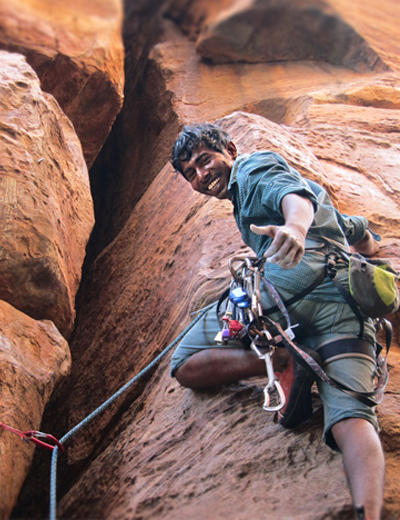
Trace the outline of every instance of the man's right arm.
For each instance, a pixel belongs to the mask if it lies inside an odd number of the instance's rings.
[[[313,205],[310,199],[293,193],[290,193],[283,197],[281,204],[282,212],[285,220],[285,224],[281,226],[272,225],[266,226],[255,226],[253,223],[250,228],[253,233],[267,235],[273,239],[271,244],[265,252],[264,255],[269,263],[276,263],[284,269],[289,269],[295,267],[302,259],[305,249],[305,241],[308,230],[313,221],[314,215]]]

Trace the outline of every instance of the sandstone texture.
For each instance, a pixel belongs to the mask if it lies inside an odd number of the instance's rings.
[[[39,76],[43,90],[52,94],[73,124],[80,139],[88,166],[91,166],[109,134],[110,129],[122,105],[124,80],[123,63],[123,50],[121,33],[122,13],[122,2],[118,0],[98,0],[89,2],[76,0],[65,2],[58,0],[0,0],[0,48],[25,55],[28,62]]]
[[[152,519],[156,518],[172,520],[178,518],[221,520],[227,517],[242,520],[249,518],[275,520],[308,519],[353,520],[354,514],[350,506],[340,456],[327,448],[321,440],[322,420],[319,399],[315,396],[316,412],[312,420],[292,432],[285,430],[274,422],[273,415],[262,411],[264,381],[233,385],[215,391],[189,392],[168,377],[168,363],[164,361],[141,398],[125,413],[113,434],[107,437],[104,451],[91,464],[84,478],[78,481],[60,503],[60,518]],[[387,468],[386,503],[382,517],[388,520],[398,519],[398,442],[393,434],[399,427],[399,410],[397,389],[400,379],[398,367],[400,357],[398,351],[391,354],[391,379],[380,416]],[[83,497],[79,502],[79,515],[76,514],[78,496]]]
[[[163,167],[169,154],[173,137],[179,129],[179,123],[176,112],[171,109],[174,93],[165,82],[164,74],[158,62],[151,57],[154,47],[162,36],[165,21],[161,14],[165,8],[165,0],[130,0],[125,3],[123,34],[125,49],[125,98],[124,105],[109,138],[98,159],[91,170],[92,191],[96,204],[96,223],[88,254],[89,261],[109,244],[122,229],[133,209],[155,177]]]
[[[80,144],[73,127],[52,97],[42,92],[36,75],[22,56],[2,51],[0,55],[1,65],[0,79],[1,101],[0,125],[1,163],[0,189],[2,202],[1,211],[2,234],[0,240],[0,298],[34,318],[52,320],[64,336],[69,336],[72,330],[75,316],[75,296],[79,285],[86,244],[93,225],[93,203],[91,198],[88,175]]]
[[[94,215],[87,168],[80,143],[72,125],[52,96],[41,91],[38,77],[22,55],[0,51],[0,192],[1,196],[0,217],[1,227],[0,250],[0,420],[7,426],[25,431],[39,429],[44,409],[55,387],[70,368],[70,353],[67,340],[73,329],[75,317],[75,297],[79,286],[86,245],[93,225]],[[33,444],[23,442],[12,432],[0,430],[1,470],[0,517],[6,519],[12,510],[29,469],[34,450]]]
[[[5,302],[0,301],[0,421],[10,427],[24,431],[39,430],[43,412],[55,385],[69,372],[71,362],[69,346],[51,321],[36,321],[13,308]],[[0,518],[5,519],[9,517],[27,473],[33,456],[34,444],[22,441],[20,436],[0,428]]]
[[[321,414],[317,411],[312,421],[295,432],[286,431],[274,423],[274,416],[262,410],[262,388],[266,381],[248,382],[215,391],[195,393],[182,388],[169,378],[168,355],[150,381],[148,376],[99,416],[71,441],[61,474],[67,479],[73,469],[90,459],[89,467],[60,501],[59,514],[66,518],[225,518],[263,518],[267,506],[270,519],[293,518],[353,518],[339,456],[328,450],[321,441]],[[57,408],[46,417],[45,425],[68,431],[148,364],[190,321],[190,313],[217,298],[229,283],[227,263],[232,256],[248,253],[237,233],[229,202],[205,199],[193,192],[188,184],[167,165],[159,174],[139,202],[121,233],[97,258],[86,281],[73,343],[74,369],[71,376],[55,393]],[[241,151],[248,152],[261,148],[278,149],[302,172],[323,184],[328,182],[326,173],[313,153],[286,128],[257,115],[237,112],[218,121],[231,134]],[[397,368],[391,375],[391,386],[381,413],[382,434],[389,464],[387,494],[386,518],[392,518],[397,498],[395,476],[399,462],[394,440],[389,432],[399,427],[396,384]],[[345,191],[339,195],[343,207],[350,205],[351,195]],[[384,243],[394,247],[400,231],[393,228],[396,238],[384,238]],[[391,367],[395,368],[398,357],[396,352],[391,359]],[[65,482],[60,486],[61,497],[65,492]],[[65,399],[67,393],[74,396],[72,400]],[[334,197],[335,186],[328,187]],[[361,185],[361,195],[368,196]],[[320,406],[316,395],[316,410]]]
[[[217,299],[229,281],[227,261],[235,255],[249,253],[237,231],[230,203],[200,197],[168,164],[171,145],[183,123],[217,120],[231,135],[243,153],[265,148],[278,151],[304,175],[324,184],[342,213],[365,215],[382,238],[379,256],[390,258],[400,268],[399,182],[400,132],[399,94],[400,46],[395,20],[400,16],[400,5],[389,0],[323,1],[282,2],[182,0],[126,0],[124,30],[126,83],[124,107],[90,173],[96,213],[96,224],[91,237],[77,301],[77,316],[71,342],[72,367],[70,376],[55,389],[41,427],[60,438],[151,362],[192,320],[191,312]],[[116,519],[145,520],[187,518],[193,519],[350,520],[354,517],[340,456],[323,445],[320,400],[314,391],[315,414],[310,421],[294,431],[286,431],[274,422],[274,415],[262,411],[264,377],[205,392],[194,392],[180,387],[169,375],[169,352],[162,361],[73,437],[59,461],[58,514],[60,518]],[[383,520],[400,519],[399,470],[399,313],[391,317],[394,325],[394,344],[389,356],[390,383],[378,412],[387,465]],[[48,509],[48,458],[37,450],[30,473],[11,517],[15,518],[44,518]],[[266,40],[244,39],[244,32],[255,35],[263,19],[267,24],[273,10],[279,22],[276,28],[308,18],[310,42],[298,31],[295,43],[282,30],[272,49]]]

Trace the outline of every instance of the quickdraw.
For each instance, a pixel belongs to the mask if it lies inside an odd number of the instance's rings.
[[[64,451],[64,447],[53,435],[34,430],[24,431],[19,430],[15,428],[8,426],[1,422],[0,423],[0,428],[11,432],[18,435],[22,440],[29,441],[39,446],[51,451],[57,446],[61,451]],[[44,438],[46,440],[40,440]]]
[[[264,411],[279,411],[286,405],[286,399],[282,388],[274,373],[272,358],[277,347],[283,341],[280,334],[273,336],[268,321],[263,315],[260,287],[262,281],[267,283],[263,276],[266,259],[250,257],[233,257],[229,262],[229,268],[232,276],[232,280],[225,314],[222,318],[222,327],[221,334],[217,336],[216,341],[220,343],[226,343],[229,339],[242,338],[247,335],[251,342],[250,346],[260,359],[265,360],[268,383],[264,390]],[[291,330],[289,317],[285,311],[287,326],[286,333],[291,337],[295,337]]]

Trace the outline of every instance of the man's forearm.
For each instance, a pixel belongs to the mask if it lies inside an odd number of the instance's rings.
[[[269,263],[276,263],[285,269],[293,268],[300,262],[305,250],[305,241],[308,230],[313,220],[314,213],[312,203],[309,199],[293,194],[288,194],[282,200],[281,206],[285,220],[285,224],[281,226],[272,225],[262,226],[251,225],[250,228],[254,233],[262,235],[267,235],[272,238],[272,243],[265,252],[264,255]]]
[[[305,238],[314,218],[314,214],[313,205],[310,199],[292,193],[285,196],[282,200],[281,206],[285,221],[285,226],[296,228]]]

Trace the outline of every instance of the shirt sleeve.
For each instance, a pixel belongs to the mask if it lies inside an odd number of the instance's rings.
[[[314,213],[318,207],[317,198],[304,178],[300,175],[298,171],[288,165],[286,161],[280,156],[272,152],[267,153],[261,153],[248,162],[254,162],[248,165],[249,169],[249,180],[255,191],[255,199],[259,198],[261,205],[269,211],[273,211],[283,216],[281,205],[283,198],[289,194],[296,194],[310,199],[314,208]]]
[[[364,238],[365,233],[368,227],[368,221],[365,217],[353,216],[349,216],[344,214],[340,214],[337,210],[337,218],[339,225],[343,231],[350,245],[354,245]]]

